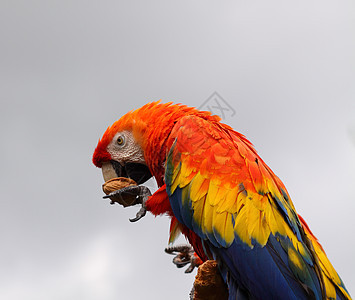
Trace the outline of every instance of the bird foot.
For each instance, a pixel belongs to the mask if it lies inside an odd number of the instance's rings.
[[[189,265],[187,269],[186,268],[185,273],[191,273],[194,269],[196,267],[198,268],[202,263],[202,261],[197,255],[194,250],[192,246],[188,245],[176,245],[178,246],[173,246],[165,248],[165,252],[172,255],[176,255],[173,259],[173,263],[178,267],[176,268],[181,268],[187,265]]]
[[[132,206],[136,204],[140,204],[142,205],[140,209],[137,213],[135,218],[129,219],[131,222],[135,222],[139,220],[146,215],[146,208],[145,204],[149,197],[152,195],[148,187],[144,186],[140,186],[134,185],[132,186],[128,186],[118,190],[114,191],[107,195],[102,198],[107,199],[108,197],[112,201],[109,203],[113,204],[117,202],[124,205],[127,198],[128,197],[132,198],[132,196],[136,196],[135,197],[134,201],[129,203],[129,205],[125,205],[126,206]]]

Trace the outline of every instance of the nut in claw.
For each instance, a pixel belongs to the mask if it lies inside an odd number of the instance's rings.
[[[131,186],[137,186],[137,183],[133,180],[129,178],[121,177],[116,177],[118,178],[113,178],[105,182],[102,186],[102,188],[105,194],[108,195],[115,191],[120,190],[126,187]],[[133,194],[125,193],[126,194],[119,195],[113,198],[115,199],[111,199],[111,205],[115,202],[117,202],[125,207],[131,206],[136,204],[136,199],[137,195]]]

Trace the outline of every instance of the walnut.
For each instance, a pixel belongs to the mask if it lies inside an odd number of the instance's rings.
[[[119,190],[125,187],[136,185],[138,184],[133,180],[129,178],[121,177],[117,177],[119,178],[113,178],[105,182],[102,186],[104,193],[107,195],[117,190]],[[110,198],[115,201],[119,203],[125,207],[130,206],[136,204],[136,195],[134,194],[130,194],[126,193],[124,194],[111,197]]]

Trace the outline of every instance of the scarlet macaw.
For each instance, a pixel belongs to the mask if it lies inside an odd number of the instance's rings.
[[[140,185],[153,175],[156,179],[159,189],[151,196],[144,186],[125,188],[108,196],[113,199],[115,195],[134,192],[143,203],[142,210],[136,215],[138,220],[147,210],[155,215],[166,214],[171,217],[170,242],[181,232],[185,235],[202,261],[213,259],[217,260],[220,272],[229,289],[229,299],[351,299],[342,281],[328,259],[323,249],[302,218],[298,215],[285,187],[281,181],[258,155],[252,144],[241,134],[221,122],[219,117],[187,106],[168,103],[153,102],[125,115],[108,128],[96,147],[93,157],[93,164],[103,169],[105,180],[118,176],[131,177]]]

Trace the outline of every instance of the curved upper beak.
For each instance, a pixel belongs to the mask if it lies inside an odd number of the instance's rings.
[[[111,162],[106,162],[104,163],[103,163],[101,168],[102,170],[103,177],[105,182],[109,180],[114,178],[119,177],[116,173]]]

